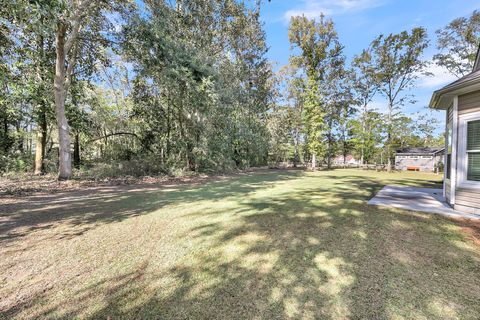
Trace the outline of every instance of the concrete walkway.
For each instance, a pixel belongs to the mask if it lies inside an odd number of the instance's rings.
[[[443,197],[442,189],[422,188],[399,186],[386,186],[376,194],[367,204],[398,208],[407,210],[424,212],[438,214],[450,217],[459,218],[476,219],[480,219],[480,215],[477,215],[460,212],[453,209],[446,203]]]

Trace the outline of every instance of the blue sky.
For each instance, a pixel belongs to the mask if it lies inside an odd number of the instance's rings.
[[[428,60],[437,52],[435,46],[435,30],[441,28],[457,17],[470,15],[472,11],[479,8],[479,1],[469,0],[360,0],[340,0],[336,1],[318,0],[273,0],[264,2],[262,17],[267,35],[267,41],[270,48],[268,58],[276,62],[281,66],[287,64],[290,53],[290,47],[288,39],[288,21],[291,16],[304,14],[308,17],[318,17],[321,12],[334,21],[340,40],[345,47],[345,52],[347,59],[351,58],[369,45],[372,40],[380,34],[397,33],[404,30],[409,30],[414,27],[421,26],[426,28],[430,37],[430,47],[426,50],[424,58]],[[413,114],[419,111],[423,113],[430,112],[425,108],[429,102],[432,92],[455,79],[439,67],[432,66],[428,69],[436,76],[419,80],[416,87],[411,91],[416,97],[417,103],[405,106],[404,113]],[[385,107],[384,99],[378,95],[371,106],[381,110]],[[443,122],[443,116],[441,112],[436,112],[432,115]]]

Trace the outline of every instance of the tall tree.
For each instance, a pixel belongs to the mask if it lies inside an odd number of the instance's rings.
[[[303,123],[302,118],[304,106],[305,90],[305,80],[302,76],[298,74],[298,68],[292,65],[288,65],[282,70],[286,79],[285,83],[283,84],[285,92],[284,97],[289,106],[288,113],[291,126],[291,137],[294,149],[293,162],[295,168],[300,163],[300,146],[303,130]]]
[[[293,65],[303,68],[305,74],[307,79],[306,81],[304,105],[304,119],[307,147],[312,159],[312,169],[315,170],[316,166],[316,156],[323,153],[323,144],[321,140],[325,129],[324,124],[325,109],[324,100],[321,90],[322,83],[326,86],[326,70],[336,63],[332,62],[341,55],[342,48],[338,40],[338,36],[335,30],[333,21],[325,18],[323,14],[317,20],[308,18],[304,16],[292,17],[289,29],[289,38],[292,48],[300,51],[298,55],[292,55],[290,59]]]
[[[338,113],[337,128],[339,139],[340,148],[344,161],[344,167],[345,165],[346,159],[353,146],[353,131],[350,124],[352,119],[356,112],[354,105],[354,100],[350,88],[350,82],[348,81],[349,77],[345,77],[346,82],[344,87],[338,96]]]
[[[368,48],[359,55],[355,56],[352,62],[352,71],[350,74],[352,78],[352,87],[354,95],[354,99],[360,110],[359,118],[360,122],[360,126],[357,132],[358,137],[357,146],[360,152],[360,163],[363,165],[365,161],[365,156],[366,150],[370,145],[370,129],[369,122],[371,118],[368,113],[375,110],[370,110],[369,106],[378,91],[378,79],[372,59],[371,48]]]
[[[401,113],[401,108],[408,102],[413,102],[413,96],[406,91],[414,85],[416,80],[423,74],[428,75],[425,69],[427,62],[421,59],[422,54],[427,47],[429,42],[427,36],[426,30],[422,28],[415,28],[410,32],[404,31],[398,34],[391,34],[387,36],[381,35],[373,41],[371,45],[374,64],[378,76],[379,90],[387,100],[386,126],[385,130],[386,134],[385,148],[387,161],[387,170],[390,171],[392,167],[393,147],[393,140],[397,122]]]
[[[268,135],[266,131],[267,111],[270,105],[270,81],[271,69],[264,56],[266,50],[265,35],[260,22],[258,7],[250,8],[239,2],[227,1],[221,6],[215,1],[196,0],[174,4],[159,2],[150,3],[145,8],[149,13],[149,17],[139,14],[130,16],[123,40],[125,56],[134,65],[136,72],[133,91],[134,103],[134,115],[146,119],[139,131],[144,140],[157,148],[162,158],[171,163],[182,164],[181,169],[194,170],[207,167],[243,167],[265,162],[267,157]]]
[[[325,116],[325,135],[326,148],[324,158],[326,158],[327,168],[331,170],[332,160],[336,153],[337,138],[345,139],[346,127],[347,122],[353,111],[352,108],[350,86],[348,73],[345,69],[345,59],[341,47],[337,47],[337,51],[332,55],[328,65],[326,66],[325,75],[325,79],[320,86],[323,99],[323,108]],[[342,152],[345,151],[345,145],[342,145]]]
[[[55,65],[54,88],[55,107],[58,130],[59,150],[59,179],[69,179],[72,174],[72,166],[70,146],[70,134],[68,121],[65,110],[65,104],[68,90],[72,80],[81,48],[80,41],[83,31],[98,30],[98,26],[109,25],[105,23],[108,19],[107,14],[120,9],[124,1],[108,1],[78,0],[67,3],[61,2],[59,8],[59,14],[56,19],[55,45],[56,53]],[[95,46],[94,42],[89,45]]]
[[[445,68],[452,74],[459,78],[466,75],[472,71],[476,56],[480,43],[480,11],[476,10],[468,17],[464,17],[456,18],[443,28],[436,31],[437,37],[437,49],[442,52],[434,55],[433,59],[437,65]]]
[[[352,137],[351,142],[356,153],[358,155],[363,158],[363,164],[372,163],[375,159],[379,147],[380,147],[383,140],[383,135],[382,135],[384,127],[383,115],[378,112],[369,109],[368,111],[361,113],[358,118],[352,119],[348,125],[352,132]]]

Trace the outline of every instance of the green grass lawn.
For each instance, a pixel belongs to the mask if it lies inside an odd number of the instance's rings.
[[[18,203],[0,205],[0,318],[10,319],[59,318],[140,319],[314,319],[478,319],[480,315],[480,248],[457,223],[439,216],[369,206],[365,203],[385,184],[396,184],[437,187],[440,176],[414,173],[382,173],[351,170],[311,172],[294,171],[263,172],[240,175],[196,185],[114,187],[24,198]]]

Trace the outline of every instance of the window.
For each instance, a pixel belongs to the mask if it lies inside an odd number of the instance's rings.
[[[466,147],[467,155],[467,180],[476,181],[480,181],[480,120],[475,120],[467,123],[467,149]]]

